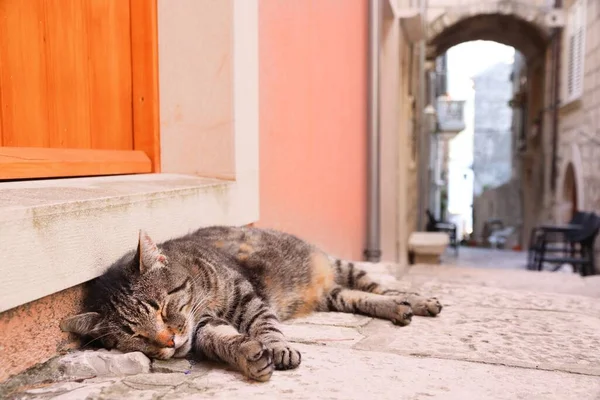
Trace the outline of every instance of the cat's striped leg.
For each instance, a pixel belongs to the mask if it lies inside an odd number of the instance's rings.
[[[336,285],[324,298],[318,308],[319,311],[332,311],[361,314],[374,317],[391,320],[394,324],[403,326],[408,325],[411,321],[413,314],[410,304],[395,297],[348,289]]]
[[[334,261],[334,265],[336,272],[336,282],[342,286],[352,289],[388,296],[392,296],[397,298],[401,301],[408,302],[411,306],[415,315],[424,316],[435,316],[441,312],[442,306],[438,299],[434,297],[430,298],[425,297],[413,292],[405,292],[394,289],[390,289],[376,282],[369,276],[367,272],[359,268],[352,262],[338,259]]]
[[[271,350],[258,340],[240,333],[230,324],[222,319],[207,315],[200,318],[193,337],[193,347],[196,352],[212,360],[223,361],[240,370],[245,376],[258,381],[266,381],[270,379],[274,370],[274,365]]]
[[[239,329],[243,332],[263,343],[273,351],[273,357],[275,369],[280,370],[285,370],[297,368],[301,362],[301,353],[291,346],[280,329],[280,322],[274,311],[264,302],[258,297],[249,302],[239,325]]]

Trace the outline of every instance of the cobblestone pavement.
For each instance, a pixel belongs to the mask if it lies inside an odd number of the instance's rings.
[[[440,316],[433,318],[415,317],[408,327],[397,327],[388,322],[349,314],[319,313],[285,324],[285,332],[302,353],[302,364],[297,370],[276,372],[268,383],[250,382],[238,373],[216,364],[183,360],[153,363],[140,353],[119,354],[103,351],[78,351],[55,359],[7,382],[0,390],[0,398],[37,399],[291,399],[479,399],[525,399],[600,400],[600,279],[546,272],[540,273],[516,270],[462,268],[454,266],[416,266],[405,271],[401,280],[397,282],[390,273],[393,267],[379,264],[367,267],[382,281],[391,286],[416,290],[428,295],[436,295],[445,306]]]
[[[520,269],[526,269],[527,255],[527,251],[517,251],[486,248],[481,248],[461,246],[457,255],[453,248],[448,248],[442,256],[442,262],[446,265],[450,265],[466,267],[483,268]]]

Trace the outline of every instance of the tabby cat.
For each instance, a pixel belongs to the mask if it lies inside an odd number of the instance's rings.
[[[136,252],[127,253],[89,286],[84,305],[88,312],[67,318],[61,322],[61,329],[88,338],[109,349],[115,348],[124,352],[140,351],[153,358],[166,359],[185,356],[192,351],[201,356],[226,362],[253,380],[268,381],[274,370],[294,369],[301,363],[301,354],[292,347],[280,330],[279,321],[304,315],[313,311],[333,311],[362,314],[389,320],[398,325],[408,325],[413,315],[436,316],[443,308],[436,298],[427,299],[415,294],[385,289],[352,263],[333,258],[295,236],[277,231],[247,227],[210,227],[157,245],[141,230]]]

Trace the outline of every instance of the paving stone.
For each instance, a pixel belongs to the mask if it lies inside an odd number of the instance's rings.
[[[356,329],[336,326],[318,325],[309,325],[295,324],[293,325],[282,325],[282,331],[289,341],[297,343],[306,343],[317,344],[336,347],[350,347],[356,344],[364,338]]]
[[[42,399],[65,400],[77,400],[89,398],[93,398],[101,393],[103,389],[111,386],[116,382],[112,381],[106,381],[102,382],[87,382],[83,383],[71,382],[67,382],[59,383],[49,387],[29,390],[19,398],[28,399]]]
[[[576,314],[522,310],[476,308],[472,307],[455,307],[446,309],[436,318],[415,317],[410,325],[401,329],[395,329],[384,321],[375,320],[360,330],[367,338],[354,347],[360,349],[393,352],[397,354],[474,361],[538,369],[557,370],[600,376],[600,318]]]
[[[92,396],[86,397],[72,398],[72,400],[77,400],[83,399],[90,400],[120,400],[124,399],[131,400],[156,400],[170,391],[174,389],[170,386],[158,387],[154,387],[150,389],[143,389],[133,388],[121,382],[118,382],[111,386],[104,387]],[[71,399],[64,399],[66,400],[71,400]]]
[[[141,390],[159,387],[174,387],[181,384],[186,380],[186,376],[184,374],[162,373],[150,373],[146,374],[141,374],[127,377],[123,379],[123,383],[135,389]]]
[[[122,353],[117,351],[109,351],[103,349],[97,350],[78,351],[68,354],[58,360],[58,367],[66,376],[77,377],[112,376],[132,375],[143,373],[148,373],[150,368],[150,360],[141,352]]]
[[[420,293],[438,297],[445,307],[471,307],[469,306],[510,309],[521,309],[564,312],[600,316],[600,301],[594,297],[563,294],[517,290],[452,283],[436,282],[425,282],[418,288]]]
[[[192,365],[190,361],[186,359],[171,359],[169,360],[152,360],[152,372],[167,373],[191,373]]]
[[[346,313],[328,312],[316,312],[304,317],[295,319],[289,321],[288,324],[301,324],[324,325],[347,327],[356,327],[363,326],[370,322],[372,318],[360,315]]]
[[[410,284],[414,287],[419,287],[426,283],[439,282],[459,284],[465,284],[473,286],[485,286],[515,290],[582,295],[600,298],[600,286],[596,286],[594,281],[588,285],[588,280],[575,274],[532,271],[494,268],[471,268],[457,267],[416,265],[409,268],[401,279],[406,286]]]
[[[473,399],[484,400],[488,399],[503,400],[526,399],[596,400],[600,394],[600,380],[596,377],[558,372],[532,370],[460,361],[408,357],[391,354],[316,346],[298,345],[303,354],[303,363],[298,369],[289,371],[276,371],[271,380],[265,383],[252,383],[237,373],[214,370],[203,376],[185,383],[163,396],[163,400],[208,398],[219,399],[323,399],[417,399],[424,400],[432,399],[455,400]]]

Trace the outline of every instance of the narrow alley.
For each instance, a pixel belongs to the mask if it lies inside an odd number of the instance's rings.
[[[0,399],[30,400],[215,399],[600,400],[600,141],[600,0],[0,0]],[[131,254],[122,294],[96,296],[111,304],[99,311],[88,290],[123,254]],[[172,258],[161,253],[171,241],[210,226],[236,227],[227,240],[197,235]],[[314,313],[278,326],[275,319],[316,309],[341,310],[358,314]],[[213,351],[213,356],[268,382],[250,381],[234,369],[200,359]],[[360,266],[381,283],[409,294],[387,292],[353,267]],[[281,232],[261,242],[252,236],[262,228]],[[88,338],[127,352],[91,349]],[[127,311],[122,315],[112,303],[117,297]],[[403,326],[365,315],[382,316]],[[221,256],[211,264],[205,255]],[[440,299],[422,299],[412,292]]]

